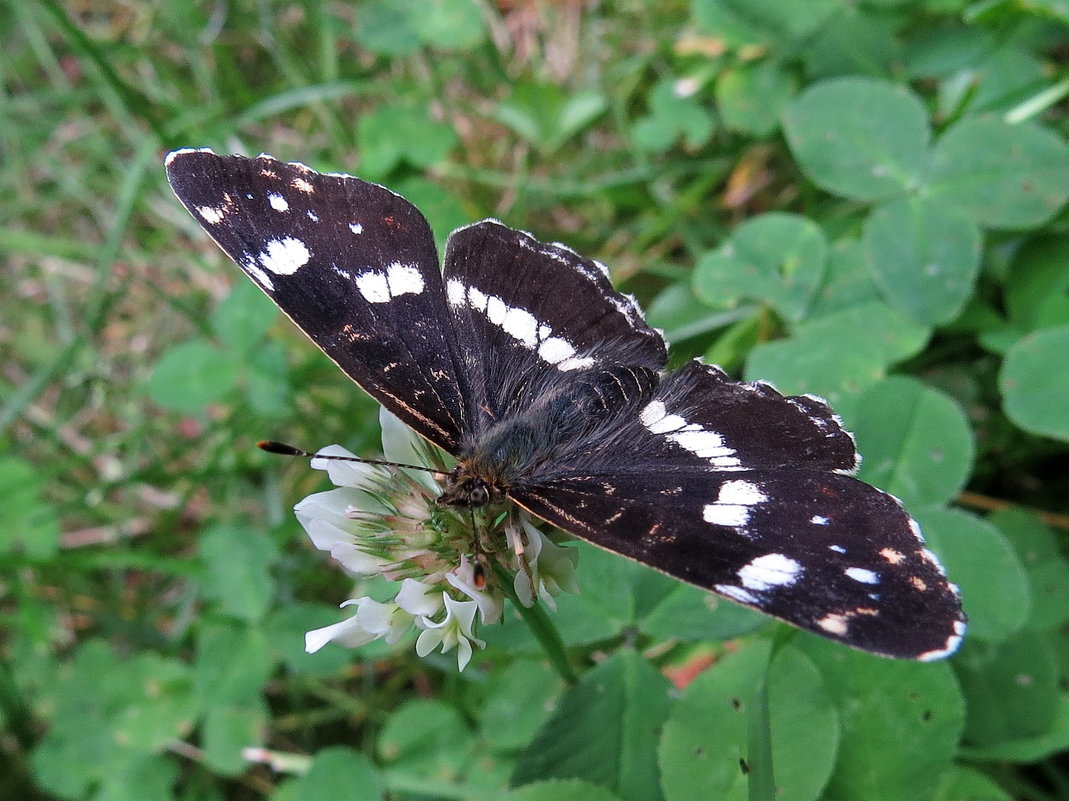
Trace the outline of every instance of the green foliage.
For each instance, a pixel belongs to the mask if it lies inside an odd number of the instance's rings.
[[[1069,561],[1066,556],[1069,434],[1069,173],[1065,2],[699,0],[657,4],[480,3],[475,0],[370,0],[356,4],[65,4],[5,3],[0,185],[3,190],[0,413],[0,797],[81,801],[201,799],[617,799],[757,798],[942,801],[1069,798],[1063,751],[1069,748]],[[312,447],[338,442],[369,456],[380,446],[375,407],[229,266],[166,189],[159,155],[181,145],[274,154],[322,169],[353,171],[403,193],[426,213],[441,244],[451,228],[490,215],[603,260],[673,342],[676,362],[700,354],[747,378],[828,397],[858,438],[863,478],[902,498],[962,591],[971,626],[961,652],[945,663],[899,663],[847,651],[594,548],[581,547],[578,594],[550,614],[579,678],[569,687],[511,609],[463,675],[450,654],[416,659],[410,641],[304,653],[304,632],[339,621],[336,603],[354,588],[302,539],[288,506],[320,487],[306,469],[256,452],[256,439],[285,438]]]

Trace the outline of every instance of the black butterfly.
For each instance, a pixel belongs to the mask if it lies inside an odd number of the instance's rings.
[[[184,149],[166,157],[168,178],[177,196],[215,241],[347,375],[418,433],[456,457],[456,469],[446,480],[442,502],[474,506],[508,499],[569,533],[815,633],[882,655],[927,660],[953,653],[966,629],[958,592],[924,544],[918,527],[895,498],[851,477],[859,462],[853,439],[823,400],[810,396],[784,397],[766,383],[737,383],[718,368],[694,362],[666,374],[666,343],[645,321],[635,300],[614,290],[604,267],[558,244],[546,244],[491,219],[456,230],[449,238],[442,273],[430,227],[415,206],[383,187],[347,175],[318,173],[303,165]]]

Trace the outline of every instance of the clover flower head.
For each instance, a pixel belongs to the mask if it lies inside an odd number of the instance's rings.
[[[416,653],[423,657],[440,648],[442,654],[455,650],[460,671],[470,662],[475,648],[485,648],[485,642],[477,636],[478,625],[490,625],[501,620],[506,594],[490,562],[515,575],[514,592],[526,607],[541,599],[555,609],[555,594],[579,591],[575,581],[576,550],[558,545],[536,527],[526,512],[513,511],[504,517],[505,538],[497,530],[471,532],[471,514],[465,509],[449,509],[436,504],[441,491],[433,472],[386,468],[364,463],[312,458],[311,467],[326,470],[336,488],[308,496],[295,506],[295,514],[316,548],[327,552],[355,577],[382,576],[399,584],[394,599],[383,603],[364,596],[344,601],[342,607],[355,607],[355,613],[346,620],[306,633],[306,650],[311,653],[332,642],[354,648],[380,638],[394,644],[413,628],[417,629]],[[380,415],[386,460],[443,468],[441,456],[385,409]],[[334,444],[318,451],[318,455],[353,456],[346,449]],[[499,547],[487,545],[496,539]]]

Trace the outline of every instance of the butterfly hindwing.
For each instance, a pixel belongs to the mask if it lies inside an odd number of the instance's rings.
[[[217,243],[304,332],[359,385],[419,433],[449,451],[455,452],[466,424],[464,375],[458,368],[434,241],[425,219],[413,205],[383,187],[348,176],[319,173],[299,164],[281,162],[269,157],[219,156],[207,150],[180,150],[169,155],[166,163],[169,182],[180,200]]]
[[[670,469],[683,465],[715,470],[736,470],[797,466],[852,473],[860,463],[854,440],[824,400],[811,396],[784,396],[764,382],[746,383],[733,380],[717,367],[693,361],[664,376],[654,397],[628,425],[624,440],[635,455],[626,461],[642,463],[644,469]],[[652,461],[665,463],[658,468]]]
[[[513,492],[510,496],[524,508],[583,539],[807,630],[881,655],[933,660],[955,649],[965,628],[958,595],[919,536],[919,529],[895,498],[848,476],[813,470],[785,469],[710,473],[697,470],[578,475]]]

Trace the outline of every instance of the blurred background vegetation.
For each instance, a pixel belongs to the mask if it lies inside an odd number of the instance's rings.
[[[333,2],[2,2],[0,394],[0,797],[15,799],[270,799],[485,798],[546,799],[770,798],[770,764],[782,799],[1069,799],[1069,638],[1069,567],[1065,560],[1069,481],[1069,149],[1065,143],[1069,81],[1069,6],[1061,0],[695,0],[691,3],[476,0]],[[829,397],[858,435],[866,479],[904,498],[963,590],[972,633],[954,660],[930,665],[888,662],[818,641],[584,547],[578,598],[565,599],[556,619],[584,678],[565,689],[523,628],[510,619],[462,676],[451,655],[417,660],[409,643],[303,654],[303,631],[340,619],[336,604],[355,588],[306,543],[288,508],[322,478],[254,450],[262,437],[377,451],[376,409],[223,258],[165,187],[162,155],[184,145],[280,157],[385,183],[421,207],[442,242],[451,228],[489,215],[603,260],[673,342],[676,362],[700,354],[741,376]],[[772,760],[760,758],[762,726]]]

